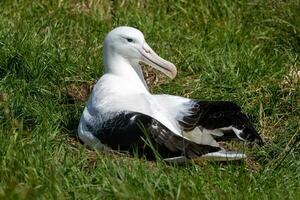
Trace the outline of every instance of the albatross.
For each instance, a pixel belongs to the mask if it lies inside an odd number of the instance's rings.
[[[146,83],[141,66],[141,62],[160,71],[170,78],[175,78],[177,71],[175,65],[157,55],[153,49],[147,44],[141,31],[132,27],[122,26],[114,29],[106,35],[104,42],[104,74],[95,85],[82,114],[78,128],[78,136],[88,147],[100,150],[127,152],[144,156],[148,159],[154,159],[158,156],[167,161],[183,161],[196,158],[211,158],[217,160],[236,160],[246,158],[244,153],[228,151],[223,148],[221,142],[231,140],[240,140],[245,142],[256,143],[262,145],[263,141],[248,118],[237,104],[227,101],[210,101],[191,99],[183,97],[164,94],[151,94]]]

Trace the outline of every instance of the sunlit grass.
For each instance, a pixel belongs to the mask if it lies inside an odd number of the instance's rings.
[[[10,1],[0,1],[0,181],[0,199],[160,199],[299,199],[300,175],[299,117],[300,113],[300,64],[299,60],[300,44],[300,1],[197,1],[193,3],[186,1],[102,1],[98,0],[84,1],[15,1]],[[72,137],[76,128],[88,94],[92,85],[102,74],[102,42],[105,34],[118,25],[129,25],[139,28],[145,35],[147,41],[161,56],[175,63],[179,70],[178,77],[173,81],[166,80],[157,82],[151,89],[154,93],[166,93],[201,99],[218,100],[231,100],[241,105],[251,118],[267,144],[261,148],[246,149],[250,158],[246,162],[225,164],[211,163],[193,163],[181,166],[170,166],[160,162],[156,163],[120,155],[113,155],[95,152],[87,149]]]

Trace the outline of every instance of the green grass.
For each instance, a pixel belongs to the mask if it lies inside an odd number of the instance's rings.
[[[0,6],[0,199],[162,199],[300,199],[300,158],[299,131],[300,101],[300,54],[300,0],[276,1],[193,1],[194,3],[186,1],[103,1],[97,0],[33,1],[1,0]],[[227,164],[207,163],[202,165],[190,164],[179,166],[170,166],[161,162],[153,163],[140,159],[94,152],[87,149],[70,136],[75,130],[85,103],[69,93],[71,89],[87,87],[102,75],[102,42],[105,34],[118,25],[129,25],[139,28],[145,35],[148,42],[158,54],[176,64],[179,71],[177,79],[151,88],[154,93],[167,93],[194,98],[217,100],[231,100],[238,103],[250,116],[267,144],[261,148],[246,149],[251,159],[240,164]]]

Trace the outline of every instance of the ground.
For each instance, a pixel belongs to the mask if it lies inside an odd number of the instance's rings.
[[[5,0],[0,2],[0,175],[0,199],[300,199],[300,156],[299,133],[300,99],[300,0],[274,1],[269,0],[245,1],[171,1],[155,0],[119,1],[81,0],[29,1]],[[105,34],[118,25],[129,25],[139,28],[145,35],[147,41],[159,55],[173,62],[178,68],[178,77],[171,81],[151,71],[147,71],[152,92],[179,95],[192,98],[212,100],[232,100],[244,108],[266,142],[265,146],[261,147],[244,148],[248,155],[246,162],[234,163],[209,163],[195,161],[186,165],[174,166],[165,164],[161,161],[152,162],[132,157],[96,152],[85,148],[74,136],[84,105],[94,83],[103,74],[102,44]]]

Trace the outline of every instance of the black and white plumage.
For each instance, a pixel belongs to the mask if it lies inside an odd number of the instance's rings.
[[[187,159],[199,157],[214,158],[222,160],[240,159],[245,157],[244,153],[227,152],[219,145],[218,141],[224,141],[234,139],[262,144],[262,140],[245,114],[243,114],[240,107],[233,103],[222,101],[200,101],[172,95],[156,95],[150,93],[144,79],[140,63],[145,63],[161,71],[171,78],[176,76],[177,71],[174,65],[158,56],[145,41],[143,35],[139,30],[129,27],[119,27],[109,32],[104,41],[104,57],[105,73],[96,84],[83,112],[78,129],[78,134],[81,140],[90,147],[100,150],[115,150],[126,151],[143,155],[150,159],[155,158],[154,149],[158,152],[160,156],[169,161]]]

